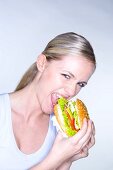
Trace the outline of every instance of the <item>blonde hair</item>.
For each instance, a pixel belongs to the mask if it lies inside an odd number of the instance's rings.
[[[73,55],[79,55],[84,57],[88,60],[93,63],[96,68],[96,61],[94,52],[92,47],[88,40],[86,39],[82,36],[72,32],[68,32],[68,33],[61,34],[57,36],[48,43],[46,47],[42,53],[43,54],[45,55],[48,61],[53,60],[59,60],[64,56]],[[33,63],[30,68],[26,71],[19,83],[15,91],[17,91],[23,88],[33,81],[38,71],[37,68],[36,63]]]

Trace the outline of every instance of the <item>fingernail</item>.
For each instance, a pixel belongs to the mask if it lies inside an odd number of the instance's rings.
[[[85,123],[87,120],[85,117],[84,119]]]
[[[89,120],[91,124],[93,122],[90,118]]]

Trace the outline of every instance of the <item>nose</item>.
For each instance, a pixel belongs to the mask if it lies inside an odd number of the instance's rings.
[[[69,84],[65,86],[65,90],[66,94],[70,97],[74,97],[76,94],[77,96],[77,94],[79,91],[78,87],[77,89],[77,84]]]

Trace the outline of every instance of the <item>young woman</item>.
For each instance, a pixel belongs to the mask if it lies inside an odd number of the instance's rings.
[[[69,138],[64,138],[60,132],[57,133],[56,128],[54,127],[51,119],[53,115],[53,108],[56,103],[58,98],[62,96],[68,99],[70,99],[76,95],[81,89],[83,87],[87,84],[89,79],[95,71],[96,66],[96,62],[94,53],[92,48],[89,42],[82,36],[75,33],[68,32],[57,36],[52,40],[48,44],[43,52],[38,56],[37,60],[29,69],[22,78],[19,84],[14,92],[9,94],[1,94],[0,97],[0,169],[5,170],[25,170],[29,169],[36,170],[68,170],[73,162],[79,159],[87,156],[90,148],[94,145],[95,141],[94,135],[95,135],[94,123],[90,120],[88,121],[84,120],[83,128],[74,136]]]

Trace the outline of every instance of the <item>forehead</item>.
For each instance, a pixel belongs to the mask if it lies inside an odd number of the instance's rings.
[[[93,63],[86,58],[81,56],[65,56],[63,57],[59,60],[52,60],[52,65],[56,65],[58,68],[58,66],[62,68],[63,67],[69,68],[69,69],[73,68],[77,69],[75,68],[81,68],[82,66],[82,68],[87,66],[88,68],[88,66],[94,69],[95,67]]]
[[[88,77],[90,77],[94,71],[95,69],[95,65],[90,61],[84,57],[80,56],[65,56],[60,59],[62,60],[52,60],[51,64],[49,65],[53,66],[54,71],[55,70],[64,71],[62,70],[68,71],[75,75],[80,76],[78,77],[82,76],[84,77],[84,76],[88,75]]]

